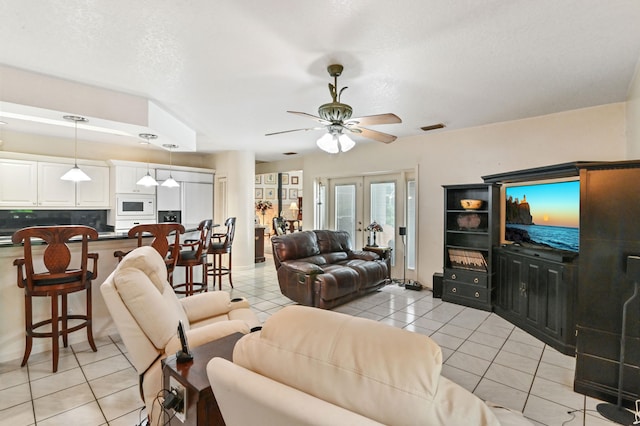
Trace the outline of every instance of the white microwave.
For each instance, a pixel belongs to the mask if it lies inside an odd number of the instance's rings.
[[[145,194],[116,194],[117,212],[117,218],[146,219],[154,219],[156,216],[156,199],[155,195]]]

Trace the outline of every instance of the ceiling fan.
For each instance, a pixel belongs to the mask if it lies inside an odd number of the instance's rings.
[[[355,142],[345,133],[354,133],[366,138],[385,143],[392,143],[397,137],[392,135],[369,129],[361,126],[402,123],[401,119],[394,114],[390,113],[351,118],[353,110],[350,106],[340,102],[341,93],[348,87],[344,87],[338,91],[337,78],[343,72],[343,66],[339,64],[328,65],[329,76],[334,77],[334,84],[328,83],[330,93],[332,97],[332,102],[320,106],[318,110],[318,116],[302,112],[292,111],[286,112],[309,118],[321,124],[323,126],[290,130],[265,134],[266,136],[299,131],[319,130],[326,129],[327,133],[317,140],[318,147],[329,153],[346,152],[355,146]]]

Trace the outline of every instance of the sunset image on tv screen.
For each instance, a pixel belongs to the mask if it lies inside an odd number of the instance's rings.
[[[579,185],[579,181],[571,181],[569,182],[561,182],[509,187],[505,190],[507,202],[510,200],[518,206],[521,211],[527,203],[531,216],[532,224],[539,225],[568,227],[577,228],[579,225],[579,200],[580,196]],[[509,219],[507,216],[507,221],[509,224]]]

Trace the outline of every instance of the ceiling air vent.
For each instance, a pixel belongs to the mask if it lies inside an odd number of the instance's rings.
[[[440,129],[447,127],[442,123],[437,123],[439,124],[434,124],[432,125],[421,127],[421,130],[426,131],[424,132],[428,131]]]

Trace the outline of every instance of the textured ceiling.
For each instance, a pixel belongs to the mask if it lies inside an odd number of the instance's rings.
[[[315,122],[284,112],[291,109],[316,115],[318,106],[329,101],[327,65],[340,62],[346,68],[337,83],[348,87],[341,99],[353,107],[355,116],[394,112],[404,123],[373,128],[403,137],[422,133],[420,127],[440,122],[448,126],[443,131],[558,112],[625,100],[640,54],[640,0],[465,0],[435,0],[281,1],[87,0],[3,0],[0,4],[0,64],[142,97],[155,102],[197,132],[197,151],[254,150],[259,161],[282,160],[284,152],[312,153],[321,131],[303,132],[265,137],[266,133],[314,126]]]

